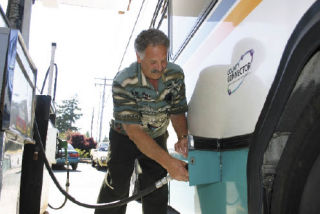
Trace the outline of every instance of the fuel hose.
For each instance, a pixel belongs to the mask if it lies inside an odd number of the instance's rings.
[[[69,164],[68,157],[66,154],[65,158],[66,156],[67,164],[67,173],[66,186],[66,190],[64,191],[68,192],[70,184],[69,179]],[[68,199],[66,196],[63,202],[59,207],[56,207],[52,206],[49,202],[48,205],[51,209],[57,210],[62,209],[65,205]]]
[[[149,194],[157,189],[158,189],[167,184],[172,179],[169,175],[161,179],[154,184],[140,191],[136,194],[129,197],[114,201],[106,203],[90,204],[83,203],[77,200],[66,191],[62,188],[54,174],[47,159],[43,145],[40,135],[37,122],[35,121],[36,134],[38,135],[39,143],[40,150],[44,160],[44,163],[47,169],[49,174],[56,186],[63,195],[68,199],[74,203],[80,206],[88,208],[98,209],[102,209],[116,207],[124,205],[131,201],[135,200]]]

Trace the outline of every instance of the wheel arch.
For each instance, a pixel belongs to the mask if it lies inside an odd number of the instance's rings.
[[[308,90],[298,90],[301,83],[298,81],[304,66],[313,55],[320,47],[320,1],[318,0],[309,9],[298,23],[293,33],[289,39],[279,65],[278,70],[257,123],[252,137],[248,156],[247,171],[248,193],[248,209],[249,213],[262,213],[263,207],[263,196],[261,168],[263,163],[264,155],[267,148],[274,133],[278,130],[291,130],[293,122],[297,119],[303,108],[290,108],[290,106],[301,101],[301,97],[307,98]]]

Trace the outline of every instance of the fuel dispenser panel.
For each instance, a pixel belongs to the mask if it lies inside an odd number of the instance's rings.
[[[17,213],[17,209],[16,204],[11,202],[18,200],[20,188],[20,181],[23,152],[23,143],[19,143],[11,140],[7,137],[2,135],[6,134],[2,131],[0,135],[1,137],[1,141],[3,148],[0,170],[0,213]]]
[[[0,213],[18,213],[19,206],[12,201],[19,201],[20,193],[21,172],[22,170],[24,148],[25,144],[34,143],[33,136],[33,129],[35,96],[36,70],[29,56],[21,35],[18,30],[5,27],[0,27],[0,84],[1,90],[0,121]]]
[[[30,57],[29,56],[19,31],[7,28],[0,28],[1,43],[7,48],[5,52],[1,53],[1,65],[0,76],[3,78],[0,84],[2,84],[1,91],[1,100],[3,100],[0,107],[1,113],[1,130],[13,135],[14,138],[21,138],[21,141],[28,142],[33,142],[33,136],[34,106],[34,101],[36,85],[36,69]]]

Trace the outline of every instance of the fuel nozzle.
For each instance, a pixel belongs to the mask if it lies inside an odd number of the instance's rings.
[[[169,175],[165,177],[155,183],[156,188],[158,189],[165,185],[170,181],[173,180],[171,176]]]

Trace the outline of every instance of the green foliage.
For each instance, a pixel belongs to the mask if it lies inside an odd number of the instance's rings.
[[[74,96],[74,97],[68,100],[63,100],[61,105],[57,105],[57,109],[56,126],[60,132],[65,132],[69,130],[72,131],[78,131],[78,128],[72,125],[75,123],[76,119],[77,120],[82,116],[81,109],[78,105],[79,105],[79,103],[77,99],[77,96]]]
[[[68,136],[70,136],[72,132],[69,130],[65,132],[59,132],[58,138],[59,137],[60,139],[67,140],[68,140]]]
[[[87,138],[91,137],[90,136],[89,131],[87,131],[85,135],[86,135]]]
[[[76,148],[75,149],[79,154],[80,158],[89,158],[90,156],[89,152],[85,151],[87,150],[83,150]]]

